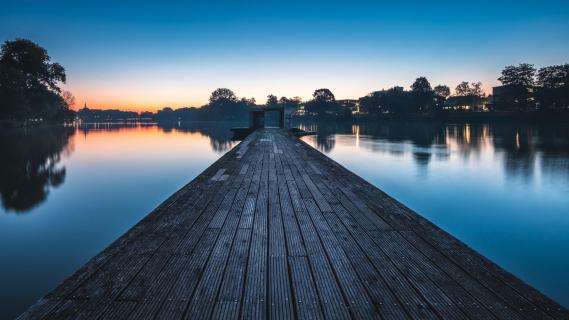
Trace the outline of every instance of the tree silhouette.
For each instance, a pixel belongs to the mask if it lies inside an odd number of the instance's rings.
[[[537,84],[546,88],[560,88],[569,86],[569,64],[565,64],[563,65],[556,65],[552,66],[544,67],[539,70],[537,74]]]
[[[501,95],[496,100],[496,106],[500,109],[512,109],[522,111],[527,111],[531,103],[530,98],[530,94],[535,84],[535,78],[536,70],[532,64],[523,63],[517,66],[510,65],[505,67],[502,71],[501,76],[497,79],[502,82],[503,86]]]
[[[537,84],[541,86],[540,90],[538,90],[537,98],[542,106],[547,109],[565,109],[569,107],[569,64],[560,65],[550,66],[539,69],[537,76]]]
[[[32,118],[39,118],[54,121],[71,118],[73,114],[69,109],[69,103],[60,94],[59,83],[65,83],[66,79],[65,69],[59,63],[51,63],[47,50],[29,40],[23,39],[17,39],[13,41],[7,41],[2,45],[0,53],[0,117],[21,120],[26,120]]]
[[[302,100],[300,97],[296,96],[290,99],[286,97],[281,97],[278,102],[279,105],[287,109],[298,109],[302,101]]]
[[[455,92],[457,96],[467,96],[482,97],[484,94],[482,87],[482,83],[480,82],[473,82],[469,84],[468,82],[462,82],[455,88]]]
[[[397,114],[405,114],[412,113],[417,111],[416,107],[417,105],[413,93],[404,90],[403,87],[393,87],[386,91],[385,95],[382,99],[382,108],[383,108],[390,113]]]
[[[69,108],[74,107],[76,102],[75,103],[75,98],[73,94],[69,91],[63,91],[61,94],[62,97],[66,104]]]
[[[250,98],[245,98],[244,96],[241,100],[241,102],[247,105],[253,106],[256,105],[256,99],[254,97]]]
[[[381,108],[382,99],[385,93],[384,89],[383,91],[375,91],[363,97],[360,97],[359,100],[360,110],[368,114],[373,115],[381,112],[380,106]]]
[[[468,82],[464,81],[457,85],[455,89],[455,94],[458,96],[468,96],[470,93],[470,86]]]
[[[227,88],[218,88],[212,92],[209,99],[209,103],[212,104],[227,103],[236,102],[237,98],[234,92],[231,90]]]
[[[428,80],[424,77],[420,77],[415,80],[415,82],[411,85],[411,89],[413,93],[430,93],[432,90],[431,86]]]
[[[212,92],[208,104],[200,108],[193,116],[194,116],[192,120],[210,120],[245,121],[248,116],[248,112],[251,107],[255,105],[255,99],[251,98],[249,99],[244,97],[239,100],[232,90],[225,88],[218,88]]]
[[[335,97],[333,93],[328,89],[324,88],[320,89],[318,89],[314,91],[313,95],[312,95],[314,100],[321,102],[327,102],[327,103],[331,102],[335,102]]]
[[[517,86],[530,87],[535,85],[535,75],[536,71],[533,64],[522,63],[517,66],[511,65],[506,67],[502,70],[501,75],[498,79],[503,85],[508,86]]]
[[[266,105],[272,107],[272,106],[276,106],[278,104],[278,100],[277,96],[273,95],[274,94],[270,94],[267,96],[267,100]]]
[[[434,93],[434,97],[436,101],[436,105],[439,107],[443,107],[442,106],[446,100],[450,95],[450,89],[448,86],[444,85],[438,85],[433,88]]]
[[[455,103],[462,106],[466,105],[474,109],[478,108],[481,102],[481,99],[484,95],[481,82],[474,82],[470,83],[463,80],[455,89],[455,93],[456,97],[454,97]]]
[[[429,82],[425,77],[418,77],[415,81],[411,86],[411,90],[415,102],[418,107],[418,111],[425,111],[429,109],[433,101],[433,91]]]
[[[334,95],[329,89],[323,88],[314,91],[313,95],[313,99],[305,104],[305,109],[309,112],[321,116],[326,114],[331,115],[337,113],[338,109]]]
[[[482,83],[480,82],[474,82],[476,83],[471,83],[470,95],[474,96],[479,98],[483,96],[484,94],[482,87]]]
[[[450,89],[448,86],[444,85],[438,85],[434,87],[434,93],[438,96],[446,99],[447,98],[450,96]]]

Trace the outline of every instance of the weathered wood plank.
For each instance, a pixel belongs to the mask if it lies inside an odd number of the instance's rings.
[[[253,213],[255,208],[256,198],[259,188],[259,179],[262,168],[261,163],[257,162],[247,166],[254,169],[248,179],[249,189],[241,196],[245,198],[239,222],[239,228],[233,244],[226,270],[214,309],[213,314],[213,318],[226,319],[236,319],[239,317],[240,309],[243,299],[243,290],[245,281],[247,262],[249,254],[251,236],[252,232]]]
[[[269,242],[268,244],[269,254],[269,314],[271,319],[291,319],[294,315],[294,303],[290,286],[291,282],[288,266],[288,261],[287,244],[284,232],[282,213],[279,196],[277,175],[278,173],[276,161],[277,155],[275,155],[274,148],[268,153],[273,156],[269,158]]]
[[[257,196],[252,228],[251,245],[248,261],[244,291],[244,300],[241,309],[241,318],[246,319],[263,319],[267,318],[267,267],[268,245],[268,156],[263,149],[258,151],[262,157],[262,168],[259,177],[259,188]]]
[[[235,191],[235,195],[231,197],[231,201],[226,201],[226,198],[210,224],[209,229],[220,229],[218,238],[207,263],[200,280],[197,285],[186,316],[192,319],[206,319],[210,317],[215,305],[215,301],[223,278],[231,247],[238,229],[239,222],[245,202],[246,195],[252,180],[251,176],[246,177],[240,175],[235,184],[235,188],[240,187]]]
[[[355,318],[380,318],[363,284],[354,269],[334,234],[330,229],[318,208],[315,200],[305,199],[304,203],[311,217],[315,227],[322,241],[323,246],[327,253],[339,283],[345,295],[351,311]]]
[[[308,256],[308,259],[325,318],[330,319],[344,319],[351,318],[349,311],[349,306],[339,285],[335,278],[334,272],[324,250],[320,239],[305,207],[296,185],[296,181],[287,181],[294,209],[297,215],[300,229]]]

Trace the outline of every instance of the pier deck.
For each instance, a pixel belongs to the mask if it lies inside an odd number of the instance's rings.
[[[405,319],[569,319],[568,311],[477,253],[456,239],[314,149],[279,129],[259,129],[157,208],[126,233],[24,313],[20,319],[203,319],[208,318],[231,319],[317,319],[382,318]]]

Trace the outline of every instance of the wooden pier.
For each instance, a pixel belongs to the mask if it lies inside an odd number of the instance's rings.
[[[559,305],[365,181],[282,129],[258,129],[191,182],[173,195],[130,230],[19,317],[25,319],[348,319],[390,318],[397,319],[569,319],[569,312]]]

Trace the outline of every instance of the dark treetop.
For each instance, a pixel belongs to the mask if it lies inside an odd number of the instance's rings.
[[[9,119],[21,121],[34,120],[56,121],[60,122],[73,117],[73,112],[68,109],[73,98],[69,93],[63,93],[58,84],[66,82],[65,70],[59,63],[51,63],[47,50],[28,40],[22,39],[17,39],[13,41],[7,41],[2,45],[0,53],[0,119]]]

